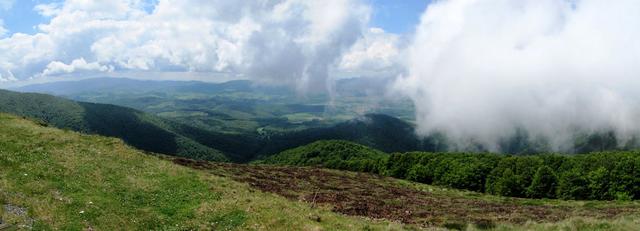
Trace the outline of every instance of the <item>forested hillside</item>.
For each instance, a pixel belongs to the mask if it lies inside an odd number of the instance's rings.
[[[493,194],[504,196],[534,198],[554,198],[580,200],[631,200],[640,199],[640,151],[623,151],[601,152],[568,156],[568,155],[549,154],[518,156],[496,154],[460,153],[434,153],[420,152],[396,153],[385,155],[378,151],[339,141],[324,141],[286,151],[266,159],[261,163],[308,166],[318,165],[317,160],[324,160],[321,166],[332,168],[362,172],[369,172],[424,183]],[[335,147],[345,147],[346,152],[335,151]]]
[[[143,150],[198,159],[223,161],[228,160],[221,152],[198,143],[186,137],[171,131],[169,126],[163,119],[132,109],[111,105],[77,102],[53,96],[31,93],[18,93],[0,90],[0,112],[10,113],[21,116],[37,119],[43,123],[60,128],[89,133],[121,138],[130,145]]]
[[[390,79],[383,78],[377,81],[359,78],[338,80],[336,91],[333,96],[318,92],[301,95],[286,87],[265,85],[246,80],[237,80],[220,83],[213,83],[193,81],[154,81],[119,78],[95,78],[75,81],[57,82],[31,85],[13,89],[22,92],[33,92],[51,94],[78,101],[111,104],[133,108],[165,118],[169,118],[190,126],[217,132],[232,133],[252,133],[258,129],[269,132],[279,132],[328,126],[351,119],[365,113],[382,113],[409,120],[413,117],[412,104],[407,100],[391,100],[383,96]]]
[[[173,123],[174,130],[200,143],[224,152],[229,156],[233,156],[235,160],[243,162],[279,153],[285,150],[312,143],[316,141],[336,139],[349,141],[390,152],[402,152],[420,150],[426,151],[445,150],[446,146],[435,136],[424,138],[416,137],[411,124],[390,116],[375,114],[368,114],[357,118],[331,126],[325,127],[267,134],[226,134],[177,123]]]
[[[348,169],[356,171],[361,171],[368,172],[376,168],[379,164],[388,154],[382,152],[362,145],[346,141],[334,140],[323,140],[282,152],[255,163],[301,166],[312,166],[339,169]]]
[[[12,113],[18,115],[38,119],[45,123],[60,128],[121,138],[131,145],[143,150],[198,159],[215,160],[231,160],[237,162],[248,162],[260,156],[268,156],[292,148],[325,139],[343,139],[389,151],[435,150],[436,146],[427,140],[422,140],[413,134],[412,126],[405,122],[390,116],[371,114],[331,126],[318,128],[261,134],[257,133],[226,133],[188,125],[181,122],[162,118],[133,109],[113,105],[78,102],[48,95],[33,93],[22,93],[0,90],[0,112]]]

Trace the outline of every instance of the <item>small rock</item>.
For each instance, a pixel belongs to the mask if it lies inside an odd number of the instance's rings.
[[[26,216],[27,214],[27,209],[25,208],[9,204],[5,204],[4,207],[5,212],[16,215],[17,216]]]
[[[321,222],[321,217],[317,215],[310,215],[308,218],[311,220],[318,222]]]

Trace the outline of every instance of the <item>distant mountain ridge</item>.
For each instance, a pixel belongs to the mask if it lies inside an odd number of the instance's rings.
[[[252,82],[248,80],[236,80],[220,83],[210,83],[198,81],[170,81],[142,80],[126,78],[119,78],[103,77],[99,78],[93,78],[74,81],[63,81],[30,85],[9,89],[21,92],[43,93],[64,96],[79,94],[89,92],[98,93],[113,91],[132,91],[140,93],[155,91],[176,90],[188,90],[205,92],[228,91],[249,91],[254,89]]]
[[[205,93],[228,92],[232,91],[237,92],[245,92],[256,91],[267,92],[271,94],[289,94],[293,95],[297,94],[289,88],[282,86],[274,86],[257,84],[250,80],[234,80],[218,83],[198,81],[158,80],[144,80],[128,78],[100,77],[94,78],[34,84],[20,87],[10,88],[9,90],[24,92],[54,94],[52,95],[67,96],[90,92],[97,92],[102,93],[112,91],[131,91],[140,93],[156,91],[184,91]],[[386,86],[391,85],[392,78],[348,78],[336,80],[336,90],[338,94],[363,96],[370,95],[380,95],[384,94]]]

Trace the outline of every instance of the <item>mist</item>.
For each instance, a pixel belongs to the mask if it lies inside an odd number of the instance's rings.
[[[430,5],[422,16],[413,40],[407,49],[407,74],[401,75],[393,86],[395,91],[411,98],[416,108],[417,134],[426,135],[442,132],[451,140],[455,149],[464,149],[477,143],[492,151],[503,151],[500,143],[524,130],[530,139],[545,142],[553,152],[570,149],[577,134],[612,131],[616,136],[618,145],[622,146],[640,132],[640,45],[640,2],[632,0],[607,1],[601,0],[499,0],[439,1]]]

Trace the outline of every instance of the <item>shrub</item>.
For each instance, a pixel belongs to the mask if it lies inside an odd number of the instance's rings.
[[[581,172],[577,169],[572,169],[564,173],[559,177],[559,182],[557,192],[557,196],[562,199],[585,199],[589,197],[590,192],[587,186],[588,183]]]
[[[498,195],[504,196],[523,197],[524,188],[522,184],[522,177],[513,173],[512,169],[507,168],[504,172],[503,170],[501,177],[496,180],[493,187],[494,193]]]
[[[609,200],[614,199],[614,195],[611,195],[610,190],[609,192],[610,187],[609,172],[606,168],[600,167],[595,170],[588,173],[587,177],[590,194],[589,198],[599,200]]]
[[[532,198],[556,198],[556,190],[558,181],[557,177],[554,172],[550,167],[546,166],[541,166],[536,172],[534,176],[531,184],[527,190],[527,195]]]
[[[430,184],[431,183],[433,182],[433,174],[427,166],[421,164],[417,164],[417,165],[412,166],[407,175],[407,179],[412,181]]]

